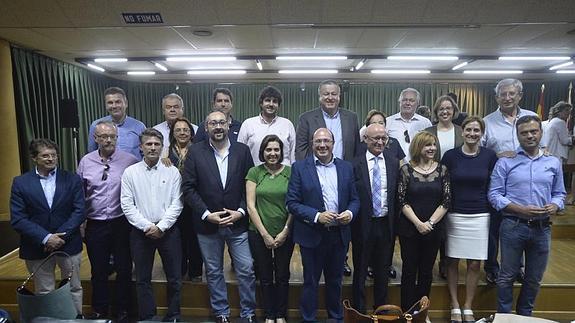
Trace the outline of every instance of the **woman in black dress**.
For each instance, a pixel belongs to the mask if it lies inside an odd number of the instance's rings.
[[[411,161],[401,167],[399,184],[398,189],[399,205],[402,211],[399,217],[398,234],[400,238],[401,256],[403,264],[401,282],[401,305],[404,310],[408,309],[423,296],[429,296],[432,279],[432,272],[441,239],[443,227],[442,219],[449,208],[450,202],[450,192],[449,175],[446,168],[433,159],[437,149],[437,138],[429,132],[423,131],[414,136],[410,146]]]

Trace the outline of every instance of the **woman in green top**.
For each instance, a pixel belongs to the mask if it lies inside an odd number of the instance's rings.
[[[283,155],[283,143],[277,135],[268,135],[263,138],[259,151],[259,158],[264,164],[251,168],[246,177],[246,188],[247,206],[250,218],[249,243],[262,289],[263,304],[266,317],[266,323],[285,323],[287,307],[290,272],[289,268],[294,246],[290,233],[290,228],[292,221],[292,215],[288,213],[285,204],[285,197],[291,172],[291,167],[282,165]]]

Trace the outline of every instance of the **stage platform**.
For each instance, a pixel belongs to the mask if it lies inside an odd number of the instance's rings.
[[[535,307],[535,316],[567,322],[575,319],[575,206],[568,206],[563,215],[553,217],[552,248],[549,262]],[[9,310],[13,316],[17,316],[15,289],[28,275],[23,261],[18,258],[18,251],[14,250],[0,259],[0,307]],[[203,282],[184,281],[182,295],[182,315],[197,322],[207,321],[210,314],[209,295],[204,276]],[[440,278],[436,265],[434,269],[434,281],[432,286],[430,315],[433,322],[448,322],[450,304],[446,281]],[[291,263],[289,311],[289,321],[297,322],[300,318],[298,308],[298,304],[303,279],[300,254],[297,245]],[[482,273],[473,309],[477,318],[493,314],[496,308],[496,288],[486,284]],[[233,316],[239,316],[239,299],[236,279],[230,265],[229,255],[225,251],[225,273]],[[165,297],[166,287],[160,259],[157,255],[153,273],[153,283],[160,313],[165,310]],[[84,250],[81,268],[81,277],[84,288],[84,312],[89,314],[91,301],[90,264]],[[399,277],[390,280],[388,303],[399,304],[401,263],[398,245],[397,243],[393,261]],[[343,298],[351,298],[352,277],[344,277]],[[464,283],[465,268],[463,260],[460,264],[460,284]],[[371,302],[371,280],[367,279],[369,305]],[[460,299],[462,300],[464,293],[464,286],[460,285]],[[320,292],[320,308],[323,303],[323,288]],[[325,311],[320,310],[320,316],[325,318]],[[515,288],[517,294],[520,285],[516,284]],[[260,309],[257,314],[262,314]],[[258,301],[260,296],[258,291]]]

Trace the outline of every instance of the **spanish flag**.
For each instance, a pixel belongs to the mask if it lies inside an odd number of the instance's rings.
[[[545,115],[544,117],[544,91],[545,87],[544,84],[542,84],[541,89],[541,91],[538,105],[537,106],[536,112],[539,117],[541,120],[545,120],[547,119]]]

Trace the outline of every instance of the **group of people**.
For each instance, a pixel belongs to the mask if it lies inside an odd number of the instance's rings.
[[[86,244],[92,275],[92,312],[88,318],[116,317],[119,322],[127,322],[134,263],[139,320],[179,321],[182,277],[201,281],[203,267],[210,296],[210,305],[217,322],[230,322],[230,313],[224,271],[224,251],[226,244],[238,282],[242,322],[256,322],[256,277],[259,281],[266,323],[286,323],[291,259],[295,244],[299,244],[304,280],[299,304],[303,322],[317,321],[319,283],[322,273],[325,281],[325,304],[329,321],[343,321],[341,294],[350,241],[353,255],[353,306],[366,312],[365,281],[373,275],[374,306],[386,304],[388,279],[395,271],[391,265],[397,235],[401,250],[401,307],[406,311],[423,296],[429,296],[434,266],[439,249],[446,269],[451,300],[451,322],[474,322],[472,307],[482,259],[488,281],[498,285],[498,312],[512,312],[512,286],[524,267],[523,285],[516,307],[517,314],[530,316],[550,252],[550,216],[563,207],[565,195],[561,161],[541,148],[542,122],[533,112],[519,107],[523,87],[519,80],[505,78],[494,88],[498,109],[484,118],[474,116],[462,118],[455,98],[441,95],[431,110],[437,124],[415,112],[422,100],[417,89],[405,88],[399,96],[399,113],[386,117],[382,111],[371,110],[360,130],[356,113],[340,107],[340,86],[330,79],[318,85],[319,107],[300,115],[296,128],[288,119],[278,116],[283,96],[277,88],[267,85],[259,95],[260,114],[241,123],[232,117],[233,94],[223,87],[213,90],[212,111],[197,127],[184,117],[184,102],[176,93],[166,95],[161,102],[165,121],[151,128],[127,115],[128,100],[123,90],[114,86],[103,93],[109,115],[91,123],[88,153],[80,161],[76,175],[58,168],[58,146],[49,139],[34,139],[29,146],[35,169],[14,179],[11,198],[11,224],[21,235],[20,256],[34,275],[36,291],[42,294],[54,289],[54,268],[57,263],[65,275],[72,273],[71,288],[79,317],[82,313],[82,288],[78,277],[83,239]],[[151,282],[155,251],[159,252],[167,282],[167,312],[158,318]],[[459,259],[467,260],[465,303],[461,307],[457,295]],[[48,265],[38,269],[38,264],[54,250],[66,251],[70,257],[54,257]],[[112,303],[108,283],[111,261],[117,274]],[[501,267],[497,260],[498,246],[501,250]]]

